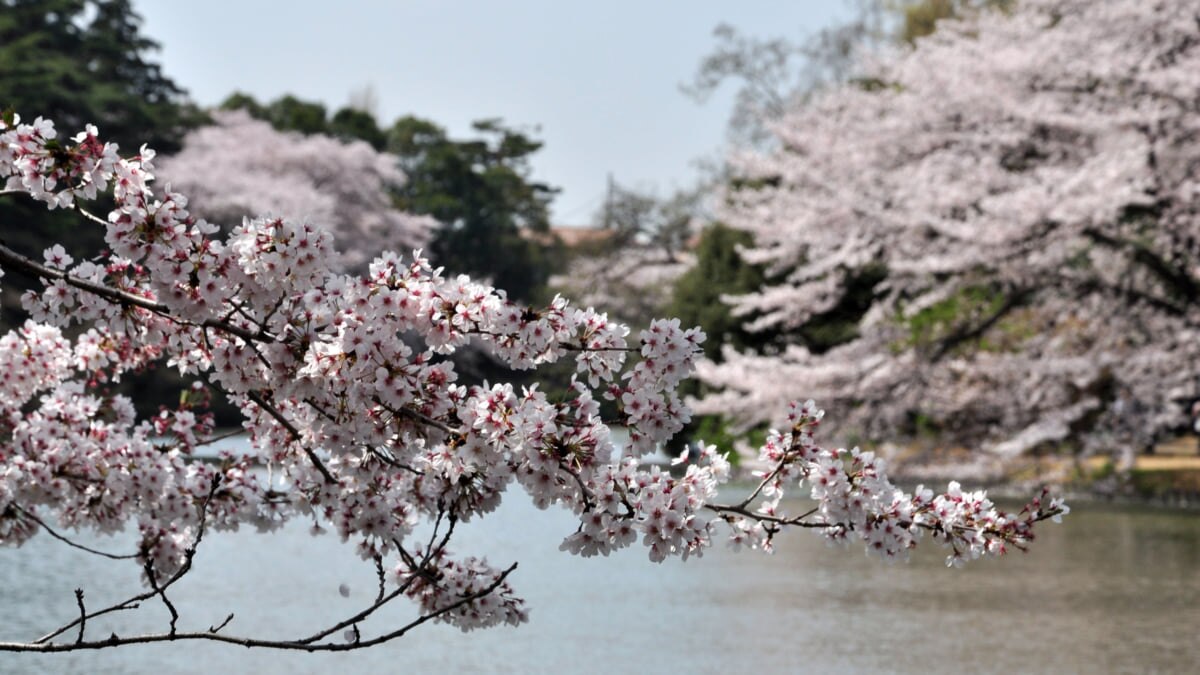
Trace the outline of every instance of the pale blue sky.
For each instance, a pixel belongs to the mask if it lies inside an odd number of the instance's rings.
[[[134,8],[144,17],[144,32],[164,45],[159,57],[165,71],[203,105],[217,104],[236,88],[266,101],[285,93],[323,102],[332,110],[346,103],[351,93],[370,84],[378,95],[381,125],[409,112],[434,120],[456,134],[467,134],[471,120],[495,116],[521,127],[539,127],[545,146],[534,158],[535,178],[563,187],[554,207],[556,224],[588,223],[602,197],[609,171],[620,183],[665,192],[688,185],[696,175],[694,160],[720,155],[734,88],[729,84],[703,106],[681,94],[677,85],[690,79],[703,56],[715,45],[711,30],[722,21],[751,36],[801,38],[848,14],[839,0],[718,1],[712,0],[575,2],[566,0],[444,1],[329,1],[134,0]]]

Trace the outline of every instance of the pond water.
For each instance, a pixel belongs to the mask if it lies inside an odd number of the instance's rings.
[[[487,555],[494,564],[521,563],[510,580],[531,607],[531,623],[465,634],[445,625],[425,625],[393,643],[343,655],[276,652],[205,643],[160,644],[60,655],[0,654],[0,673],[260,673],[507,672],[788,673],[1195,672],[1200,651],[1200,521],[1194,513],[1078,504],[1062,525],[1046,524],[1030,553],[947,570],[941,548],[921,548],[909,564],[884,564],[854,548],[831,547],[809,531],[781,535],[775,555],[714,548],[699,560],[650,564],[642,550],[630,549],[608,558],[579,559],[556,550],[560,539],[574,529],[568,513],[537,510],[515,492],[495,515],[463,528],[457,550]],[[182,615],[180,629],[204,629],[236,613],[226,632],[286,638],[311,631],[368,603],[374,592],[373,570],[333,536],[313,537],[298,523],[275,534],[223,533],[206,538],[191,573],[172,593]],[[74,588],[83,587],[90,607],[117,600],[137,583],[133,563],[95,558],[40,535],[21,549],[0,549],[0,640],[33,638],[75,616]],[[149,603],[143,609],[88,623],[92,636],[163,629],[167,615],[161,604]],[[414,615],[406,604],[363,627],[397,626]],[[86,538],[112,551],[130,538]],[[350,587],[348,599],[338,593],[341,583]]]

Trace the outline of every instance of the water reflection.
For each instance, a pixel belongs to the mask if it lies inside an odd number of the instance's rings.
[[[515,497],[491,518],[463,528],[460,550],[486,553],[494,563],[522,562],[512,581],[533,607],[531,625],[465,634],[444,626],[422,627],[411,638],[363,652],[337,655],[284,654],[205,644],[159,645],[96,653],[47,656],[0,655],[0,672],[322,672],[332,669],[360,672],[428,671],[529,672],[738,672],[753,669],[763,672],[1190,672],[1194,667],[1195,626],[1200,625],[1200,525],[1191,513],[1078,505],[1063,525],[1046,527],[1030,553],[947,571],[940,549],[922,549],[910,564],[887,565],[804,532],[780,538],[775,556],[712,550],[702,560],[651,565],[641,551],[626,551],[607,559],[579,560],[556,551],[560,539],[573,530],[569,514],[538,511]],[[205,628],[236,611],[231,631],[286,637],[317,628],[330,611],[349,614],[374,593],[372,570],[332,537],[311,538],[300,524],[265,539],[251,532],[214,535],[200,551],[195,570],[176,593],[185,628]],[[72,589],[82,585],[92,606],[114,600],[138,578],[132,564],[92,559],[45,536],[22,549],[0,551],[0,580],[4,587],[0,639],[33,637],[75,614]],[[137,614],[125,613],[95,629],[123,633],[162,627],[166,610],[153,604]],[[396,623],[411,615],[405,607],[382,617]],[[120,548],[120,539],[95,542],[109,549]],[[338,591],[343,582],[351,589],[347,600]]]

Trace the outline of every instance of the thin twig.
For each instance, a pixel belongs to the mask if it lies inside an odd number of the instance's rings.
[[[211,444],[236,436],[241,435],[246,433],[244,429],[239,429],[235,428],[227,432],[217,435],[196,443],[193,447],[200,447]]]
[[[159,596],[171,615],[170,624],[170,634],[176,634],[176,626],[179,616],[177,610],[167,596],[164,589],[160,588],[157,581],[157,575],[153,566],[153,562],[147,553],[146,560],[144,564],[144,570],[153,591]]]
[[[208,629],[209,633],[215,634],[221,630],[233,620],[235,614],[231,613],[224,619],[224,621],[217,626],[212,626]]]
[[[377,571],[380,581],[379,593],[374,603],[351,616],[318,632],[297,641],[302,644],[312,644],[348,626],[363,621],[380,608],[387,604],[407,591],[417,578],[416,574],[400,584],[396,589],[389,593],[385,593],[382,560],[377,558]],[[403,555],[408,553],[396,542],[397,547]]]
[[[375,600],[376,604],[380,603],[383,599],[385,594],[385,587],[386,577],[382,562],[382,556],[377,554],[372,557],[376,568],[378,583],[378,592]]]
[[[87,615],[84,603],[84,592],[82,588],[76,588],[74,592],[76,597],[77,605],[80,611],[79,628],[76,644],[82,643],[84,639]]]
[[[415,468],[407,464],[400,462],[388,451],[384,448],[380,447],[373,447],[364,445],[364,449],[369,452],[369,454],[388,466],[403,470],[419,476],[424,475],[424,471]]]
[[[26,510],[14,503],[9,505],[10,508],[32,520],[53,537],[77,549],[96,555],[115,560],[132,559],[139,557],[137,553],[129,554],[113,554],[91,548],[73,541],[60,534],[31,512]]]
[[[580,475],[571,469],[564,459],[559,458],[559,466],[570,475],[573,477],[580,491],[584,504],[585,510],[590,511],[594,508],[594,502],[592,494],[587,488]]]
[[[822,528],[838,526],[838,523],[816,522],[807,521],[803,519],[812,514],[812,510],[806,514],[792,518],[784,518],[767,514],[749,511],[745,507],[737,505],[728,505],[707,504],[703,507],[722,515],[729,514],[734,514],[760,521],[785,526],[793,526],[805,528]]]
[[[53,638],[77,625],[82,621],[114,612],[137,609],[142,602],[155,596],[157,592],[153,589],[138,594],[102,609],[73,620],[34,641],[31,645],[45,645]],[[205,532],[208,506],[220,483],[221,474],[215,474],[208,494],[200,506],[200,517],[197,534],[192,544],[185,552],[185,561],[178,571],[165,583],[160,586],[164,591],[184,576],[191,568],[193,558]],[[114,636],[110,641],[122,639]],[[20,651],[38,651],[36,650],[16,650]],[[94,642],[85,644],[98,644]]]
[[[410,419],[438,429],[448,434],[459,436],[463,434],[462,430],[452,427],[445,423],[430,417],[414,409],[404,406],[397,409],[384,403],[378,396],[373,397],[373,402],[382,407],[396,416],[406,417]]]

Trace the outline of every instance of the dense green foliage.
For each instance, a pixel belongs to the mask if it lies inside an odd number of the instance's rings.
[[[185,130],[204,121],[204,116],[186,100],[184,90],[167,77],[150,57],[159,45],[139,32],[140,20],[128,0],[0,0],[0,109],[11,109],[29,118],[40,115],[53,120],[61,135],[72,136],[90,122],[98,126],[104,138],[119,143],[123,153],[135,153],[142,142],[163,153],[177,150]],[[90,256],[104,248],[102,228],[90,224],[72,212],[48,211],[44,205],[16,195],[0,198],[0,239],[13,248],[36,258],[49,246],[61,242],[75,258]],[[161,405],[175,403],[183,383],[172,371],[159,369],[154,375],[131,374],[115,388],[133,397],[142,414],[155,413]],[[4,284],[4,314],[0,318],[0,330],[24,320],[15,284]],[[106,198],[88,207],[103,217],[111,207]],[[225,419],[236,419],[236,412],[217,404]]]
[[[774,330],[754,332],[746,330],[745,325],[751,317],[734,316],[729,305],[722,300],[722,296],[748,293],[758,289],[766,279],[762,267],[747,264],[738,253],[738,249],[751,243],[750,234],[714,222],[704,230],[695,251],[697,263],[676,281],[671,302],[664,314],[679,318],[684,325],[700,325],[709,337],[704,345],[705,357],[722,362],[721,351],[727,345],[739,351],[771,352],[780,349],[788,342],[798,342],[817,354],[857,337],[858,324],[875,299],[876,287],[886,276],[884,268],[875,268],[848,281],[848,291],[834,308],[812,318],[793,332],[786,334]],[[741,436],[722,416],[697,416],[687,430],[686,437],[703,439],[707,444]],[[683,389],[687,394],[698,395],[705,391],[697,382],[689,382]],[[761,433],[763,429],[751,429],[755,433]]]
[[[409,180],[398,193],[398,207],[413,213],[432,216],[443,224],[430,247],[434,260],[452,272],[489,278],[496,286],[507,290],[511,297],[526,300],[538,299],[554,267],[556,246],[550,234],[548,206],[557,189],[530,179],[529,156],[540,148],[542,143],[493,119],[474,123],[477,139],[452,140],[441,127],[427,120],[409,116],[398,119],[388,131],[387,150],[398,155]]]
[[[898,9],[901,15],[901,22],[898,35],[899,39],[910,44],[920,38],[935,32],[937,22],[943,19],[959,16],[964,12],[987,8],[1003,8],[1011,4],[1013,0],[917,0],[902,3]]]
[[[184,91],[161,72],[160,67],[148,58],[160,45],[139,33],[140,18],[133,10],[129,0],[0,0],[0,104],[28,115],[41,115],[55,120],[60,129],[73,134],[89,122],[100,127],[105,137],[118,143],[126,150],[134,150],[141,142],[168,153],[177,148],[182,130],[198,122],[194,108],[184,105]]]
[[[1014,351],[1023,340],[1036,334],[1039,328],[1032,317],[1021,306],[1027,294],[993,285],[978,285],[969,287],[902,319],[908,334],[904,341],[894,346],[898,350],[913,348],[936,357],[953,353]]]
[[[0,0],[0,109],[10,109],[29,117],[40,115],[54,120],[61,134],[70,135],[82,130],[85,123],[96,123],[106,138],[116,142],[127,152],[134,152],[142,142],[167,153],[177,148],[183,130],[201,121],[203,117],[184,99],[184,91],[162,73],[160,67],[149,58],[159,45],[139,32],[140,19],[127,0]],[[95,227],[79,228],[79,220],[14,197],[0,200],[0,229],[6,242],[25,251],[38,252],[56,242],[64,244],[73,255],[98,249],[103,233]]]
[[[329,130],[333,136],[345,139],[359,139],[365,141],[377,150],[383,150],[387,143],[387,136],[379,127],[373,115],[365,111],[349,107],[344,107],[336,112],[330,120],[329,125]]]
[[[667,315],[678,317],[686,325],[700,325],[708,335],[705,351],[707,357],[719,361],[721,348],[728,345],[738,350],[772,351],[786,342],[798,342],[814,353],[820,353],[856,338],[859,323],[875,299],[877,285],[886,278],[886,270],[881,267],[872,267],[846,280],[846,292],[839,303],[827,311],[816,315],[787,335],[774,331],[746,331],[745,324],[754,317],[734,316],[721,298],[756,291],[765,281],[765,273],[760,267],[746,263],[738,253],[738,248],[750,244],[750,234],[715,223],[704,230],[696,250],[697,263],[676,282],[671,304],[664,310]]]
[[[746,293],[756,289],[763,283],[763,270],[747,263],[739,256],[738,247],[751,243],[748,233],[734,230],[719,223],[713,223],[702,232],[696,250],[696,264],[677,280],[670,305],[666,309],[666,314],[679,318],[683,325],[699,325],[704,329],[708,337],[704,346],[706,357],[719,361],[721,348],[726,345],[742,350],[761,347],[771,337],[744,331],[742,318],[732,316],[729,306],[721,300],[722,296]]]

